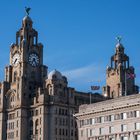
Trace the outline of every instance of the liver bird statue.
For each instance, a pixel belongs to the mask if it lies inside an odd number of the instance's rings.
[[[27,16],[29,15],[29,11],[32,9],[29,7],[25,7],[25,11]]]

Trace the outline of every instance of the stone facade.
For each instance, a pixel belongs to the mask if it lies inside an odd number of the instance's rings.
[[[0,140],[77,140],[77,128],[73,114],[77,112],[79,105],[90,102],[90,94],[76,91],[74,88],[68,87],[68,82],[66,77],[56,70],[53,71],[48,74],[48,70],[47,66],[43,65],[43,45],[38,42],[38,35],[37,31],[33,28],[33,24],[32,20],[29,16],[25,16],[22,21],[22,26],[16,34],[16,43],[11,44],[10,51],[10,65],[5,67],[5,77],[4,81],[0,83]],[[100,101],[104,99],[102,95],[98,94],[92,94],[91,97],[92,101],[95,102]]]
[[[119,41],[115,49],[115,53],[111,58],[111,66],[108,66],[106,72],[106,85],[107,86],[103,87],[103,92],[104,96],[108,97],[109,98],[114,98],[126,95],[130,95],[136,93],[138,93],[138,86],[135,85],[135,76],[134,67],[130,66],[129,62],[129,58],[124,52],[124,48],[123,46]]]
[[[140,97],[139,93],[134,95],[125,96],[118,98],[108,100],[101,102],[88,105],[81,105],[79,111],[75,116],[77,119],[78,128],[79,140],[140,140]]]

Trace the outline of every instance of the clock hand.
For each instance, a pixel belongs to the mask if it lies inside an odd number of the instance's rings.
[[[16,63],[17,59],[15,59],[14,64]]]

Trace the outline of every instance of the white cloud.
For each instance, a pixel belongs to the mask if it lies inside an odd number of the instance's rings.
[[[99,63],[98,65],[94,64],[90,64],[92,65],[89,65],[79,68],[66,71],[62,72],[62,74],[66,76],[70,82],[75,82],[73,83],[79,82],[77,83],[82,83],[86,84],[87,82],[89,83],[103,81],[105,79],[104,75],[105,71],[103,67],[104,66],[99,66]]]

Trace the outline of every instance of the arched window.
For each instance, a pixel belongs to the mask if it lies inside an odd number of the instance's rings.
[[[37,127],[39,125],[38,118],[35,122],[35,126]]]

